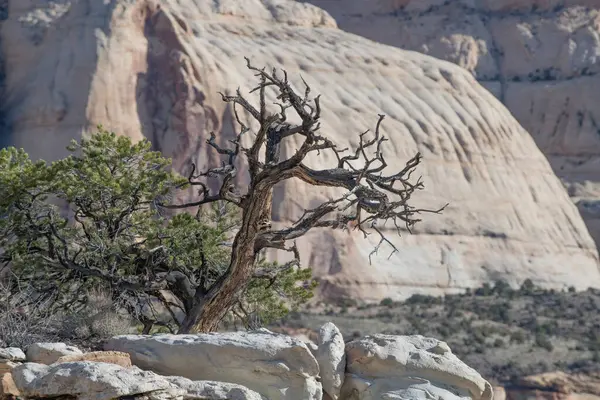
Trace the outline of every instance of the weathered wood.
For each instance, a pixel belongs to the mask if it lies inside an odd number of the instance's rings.
[[[307,85],[303,97],[297,94],[289,84],[285,70],[281,79],[274,70],[271,74],[252,66],[247,58],[247,66],[259,76],[260,83],[252,92],[259,91],[259,109],[257,109],[237,91],[235,96],[222,96],[224,101],[232,103],[236,119],[241,128],[232,149],[221,148],[212,137],[206,142],[229,160],[223,166],[211,169],[197,176],[223,176],[223,185],[217,194],[210,194],[202,182],[193,182],[190,175],[190,183],[200,186],[202,199],[190,205],[219,201],[228,201],[239,206],[242,212],[242,223],[233,243],[230,265],[225,273],[206,291],[197,289],[192,307],[180,328],[179,333],[214,331],[225,316],[234,306],[252,278],[272,279],[277,273],[299,265],[299,253],[295,245],[290,247],[285,244],[315,228],[346,229],[353,226],[365,233],[368,227],[378,233],[381,239],[373,253],[385,242],[393,246],[375,225],[376,220],[392,220],[397,227],[399,223],[409,228],[420,220],[412,217],[421,212],[439,213],[443,208],[436,210],[415,209],[407,204],[413,192],[423,188],[421,180],[411,184],[409,177],[421,160],[420,153],[408,161],[404,169],[389,175],[384,174],[387,164],[381,150],[382,145],[386,140],[380,132],[381,123],[384,117],[380,114],[372,139],[365,139],[368,131],[361,134],[358,148],[347,156],[340,155],[347,149],[340,149],[328,139],[318,134],[320,114],[319,96],[309,100],[310,89]],[[274,185],[291,178],[297,178],[311,185],[343,188],[348,191],[338,198],[325,202],[314,209],[306,211],[302,217],[289,227],[279,230],[271,230],[272,196]],[[294,260],[286,265],[268,270],[254,271],[259,252],[266,248],[274,248],[293,252]],[[234,162],[240,154],[244,154],[248,161],[251,183],[247,194],[242,198],[234,197],[231,183],[236,173]],[[303,161],[308,154],[317,151],[332,151],[339,162],[335,168],[315,170],[304,165]],[[237,113],[235,105],[240,106],[260,124],[250,148],[241,148],[241,137],[249,130]],[[287,159],[281,160],[281,141],[296,134],[305,139],[299,149]],[[278,94],[280,113],[272,114],[267,111],[265,92],[268,87],[274,88]],[[299,125],[288,124],[286,113],[290,108],[302,119]],[[259,153],[265,147],[265,163],[259,162]],[[361,166],[355,167],[353,161],[359,161]]]

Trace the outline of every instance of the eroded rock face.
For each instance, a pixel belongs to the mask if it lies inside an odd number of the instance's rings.
[[[319,375],[319,365],[310,351],[302,341],[288,336],[272,333],[265,329],[252,332],[233,332],[192,335],[157,335],[151,336],[129,335],[114,337],[105,344],[105,349],[125,352],[130,354],[133,365],[164,375],[179,376],[194,380],[226,381],[244,386],[272,400],[321,399],[322,395],[321,383],[316,379]]]
[[[488,0],[484,1],[462,0],[390,0],[366,1],[307,0],[312,4],[322,7],[332,14],[340,28],[378,42],[431,55],[458,64],[472,73],[480,83],[500,99],[535,140],[539,147],[548,158],[556,174],[563,179],[598,245],[600,242],[600,112],[596,105],[600,100],[600,3],[595,0]]]
[[[493,395],[491,385],[476,372],[457,358],[446,343],[438,340],[417,335],[411,336],[398,336],[377,334],[365,337],[346,344],[346,355],[347,359],[346,376],[342,390],[342,398],[372,400],[386,398],[428,399],[432,396],[446,400],[468,398],[475,400],[491,400]]]
[[[12,372],[13,379],[18,389],[24,397],[45,398],[52,398],[62,396],[73,396],[79,400],[108,400],[125,396],[131,396],[141,394],[154,394],[150,398],[157,400],[182,399],[183,391],[179,390],[166,379],[156,374],[135,367],[127,369],[114,364],[85,361],[56,364],[51,366],[34,363],[26,363],[16,368]]]
[[[89,0],[54,2],[9,0],[8,16],[0,31],[6,78],[6,99],[2,107],[9,123],[9,144],[23,147],[35,158],[53,159],[64,156],[67,142],[91,131],[97,123],[136,140],[146,136],[166,155],[174,158],[175,169],[186,173],[192,161],[200,167],[219,162],[218,156],[203,143],[213,130],[224,146],[233,135],[232,111],[223,104],[218,91],[229,93],[239,86],[245,92],[256,83],[242,56],[250,56],[254,65],[284,67],[294,83],[300,83],[301,74],[321,97],[323,131],[342,147],[355,147],[359,133],[374,126],[379,112],[387,115],[382,131],[390,140],[385,151],[390,169],[399,170],[419,150],[425,157],[418,173],[422,174],[427,189],[413,198],[416,206],[435,209],[449,201],[450,205],[442,215],[425,215],[413,235],[396,236],[391,228],[388,236],[399,251],[388,259],[391,248],[382,248],[369,265],[369,254],[378,241],[374,234],[364,240],[361,233],[315,231],[298,242],[303,260],[322,280],[321,295],[331,297],[348,296],[365,300],[400,299],[417,292],[436,294],[458,291],[497,278],[516,285],[528,278],[545,287],[600,286],[597,250],[578,212],[532,139],[499,101],[476,82],[472,75],[455,65],[420,54],[386,46],[340,31],[328,13],[311,5],[283,0],[234,0],[215,2],[207,0],[164,0],[160,2],[116,0],[108,3]],[[274,191],[273,225],[288,223],[335,193],[334,189],[317,189],[291,180]],[[311,167],[331,167],[335,161],[332,153],[306,160]],[[298,144],[290,139],[283,146],[283,156],[290,155]],[[485,73],[493,75],[495,66],[490,60]],[[240,173],[239,183],[246,183],[246,174]]]

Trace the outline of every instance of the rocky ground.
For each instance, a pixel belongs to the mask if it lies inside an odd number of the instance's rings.
[[[493,286],[487,285],[464,294],[436,297],[416,295],[403,302],[394,302],[386,298],[378,305],[359,305],[352,301],[342,301],[333,306],[317,303],[300,312],[293,313],[278,326],[271,328],[304,333],[310,337],[325,321],[331,321],[337,325],[346,339],[374,333],[404,334],[420,334],[433,337],[446,341],[457,356],[479,372],[494,385],[513,381],[517,378],[542,372],[559,370],[572,373],[590,373],[600,370],[600,290],[590,289],[579,293],[573,289],[561,291],[543,290],[535,287],[527,280],[518,291],[500,283]]]
[[[415,295],[403,302],[396,302],[386,298],[379,304],[359,304],[350,300],[341,300],[335,304],[315,302],[299,312],[293,312],[284,320],[267,328],[318,343],[317,332],[322,325],[331,321],[340,329],[345,341],[375,333],[402,335],[420,334],[445,341],[459,358],[475,369],[495,386],[510,387],[515,385],[527,389],[540,384],[546,391],[555,387],[555,381],[564,381],[559,375],[549,385],[546,378],[535,378],[536,385],[521,383],[522,378],[561,371],[582,382],[594,381],[596,389],[587,392],[600,394],[600,290],[576,291],[572,288],[559,291],[540,289],[527,281],[516,291],[504,284],[489,285],[461,294],[438,297]],[[87,351],[100,350],[106,338],[138,329],[127,321],[105,311],[106,305],[100,299],[94,302],[97,311],[86,318],[59,319],[55,322],[61,329],[47,329],[52,321],[31,314],[21,321],[2,318],[11,315],[0,311],[0,339],[4,338],[5,346],[17,346],[23,348],[36,341],[66,341]]]
[[[105,351],[87,352],[64,343],[34,343],[25,348],[0,348],[0,400],[260,400],[333,400],[422,399],[413,393],[424,393],[437,400],[492,400],[494,390],[489,383],[450,352],[446,344],[437,340],[420,336],[401,336],[377,335],[345,343],[339,329],[331,322],[319,328],[318,345],[305,344],[302,340],[262,329],[249,332],[227,332],[193,335],[128,335],[113,337],[103,344]]]

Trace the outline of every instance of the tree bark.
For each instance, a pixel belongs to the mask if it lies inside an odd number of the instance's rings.
[[[256,256],[254,249],[259,230],[260,219],[268,207],[270,185],[261,181],[256,187],[251,189],[246,199],[247,203],[243,205],[244,214],[241,227],[233,243],[231,260],[227,271],[208,291],[205,295],[198,299],[182,323],[178,334],[211,332],[217,330],[219,324],[226,314],[235,304],[239,296],[246,288],[253,274]]]
[[[267,139],[265,153],[265,164],[275,164],[280,161],[281,145],[281,134],[278,132],[270,129],[267,134]],[[262,228],[270,229],[272,218],[272,210],[273,202],[272,198],[273,194],[273,188],[271,185],[267,195],[267,203],[265,208],[259,219]]]

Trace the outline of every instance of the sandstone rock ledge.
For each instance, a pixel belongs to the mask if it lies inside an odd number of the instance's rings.
[[[455,356],[444,342],[419,336],[372,335],[344,344],[337,327],[329,322],[319,331],[318,348],[312,349],[298,339],[266,330],[192,335],[116,336],[104,345],[109,351],[66,356],[64,362],[60,359],[47,365],[24,360],[3,375],[0,387],[0,400],[15,398],[40,400],[60,397],[81,400],[141,399],[150,400],[216,399],[221,400],[370,400],[390,398],[430,399],[433,394],[438,400],[492,400],[492,390],[489,383]],[[79,358],[83,361],[69,361],[67,357]],[[123,361],[130,356],[133,366]],[[65,344],[54,344],[58,348]]]

